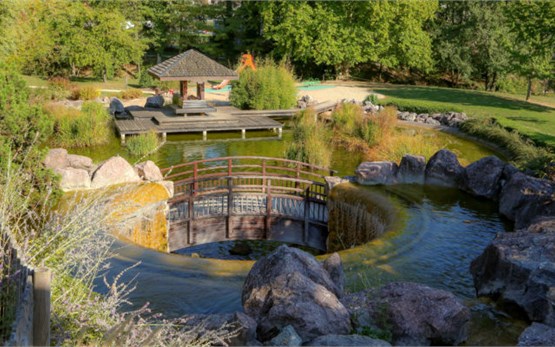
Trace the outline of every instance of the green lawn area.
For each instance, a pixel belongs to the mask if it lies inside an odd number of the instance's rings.
[[[108,80],[105,84],[101,79],[87,78],[80,78],[76,79],[72,79],[70,82],[78,86],[93,86],[98,89],[102,89],[119,90],[130,88],[139,88],[138,84],[136,79],[128,78],[128,87],[125,86],[125,79],[121,78],[121,79]],[[41,86],[39,87],[47,86],[48,84],[47,80],[34,76],[23,76],[29,86]]]
[[[550,106],[555,105],[555,96],[540,96],[532,98],[533,103],[524,101],[524,96],[459,89],[434,87],[387,85],[383,84],[372,89],[376,92],[386,96],[385,101],[398,102],[406,104],[411,103],[436,107],[451,107],[464,110],[469,116],[480,117],[495,117],[501,125],[516,130],[534,140],[555,148],[555,108]]]

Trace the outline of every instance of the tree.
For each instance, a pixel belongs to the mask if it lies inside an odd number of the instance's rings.
[[[513,59],[512,67],[514,71],[528,79],[528,86],[526,100],[530,99],[532,86],[532,80],[536,78],[543,79],[547,79],[554,76],[555,34],[555,2],[549,1],[533,1],[521,0],[512,2],[507,5],[507,15],[511,24],[511,30],[515,35],[515,44],[512,51]]]

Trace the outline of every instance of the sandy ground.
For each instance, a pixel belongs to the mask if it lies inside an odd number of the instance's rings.
[[[298,91],[298,98],[308,94],[318,102],[331,101],[339,101],[343,99],[354,99],[358,101],[364,100],[372,91],[371,87],[367,83],[353,82],[347,82],[336,81],[324,83],[326,85],[330,85],[335,86],[332,88],[309,91]],[[208,93],[205,94],[205,99],[209,102],[211,102],[217,106],[222,106],[228,103],[229,99],[229,92],[222,92]],[[144,98],[123,101],[124,106],[129,106],[134,105],[143,106],[146,101],[146,97]]]

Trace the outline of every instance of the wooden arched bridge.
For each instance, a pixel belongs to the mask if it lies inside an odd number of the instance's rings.
[[[323,177],[333,175],[335,171],[297,161],[267,157],[235,156],[201,160],[173,166],[163,170],[167,179],[174,181],[175,195],[169,202],[170,208],[169,217],[168,250],[172,252],[192,246],[212,242],[244,239],[255,240],[274,240],[302,245],[325,251],[326,247],[328,213],[327,209],[328,187]]]

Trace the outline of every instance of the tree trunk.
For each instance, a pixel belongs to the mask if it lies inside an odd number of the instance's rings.
[[[489,90],[492,91],[496,90],[495,89],[497,77],[497,72],[494,72],[493,77],[492,77]]]
[[[485,91],[488,91],[489,89],[489,76],[488,72],[485,72],[484,77],[484,83]]]
[[[107,73],[106,69],[104,69],[103,74],[103,79],[104,83],[107,83]]]
[[[532,89],[532,78],[530,77],[528,77],[528,86],[527,91],[526,100],[527,102],[530,98]]]
[[[382,82],[382,76],[383,68],[383,64],[379,63],[379,73],[378,78],[379,82]]]

